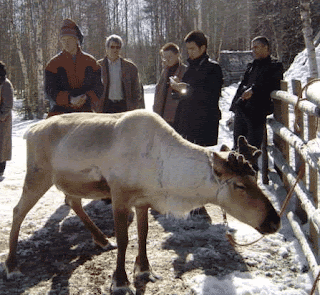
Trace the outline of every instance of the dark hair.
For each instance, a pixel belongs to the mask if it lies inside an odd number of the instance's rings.
[[[208,41],[207,37],[206,36],[202,31],[195,30],[190,32],[186,35],[186,36],[184,40],[185,43],[195,42],[196,44],[199,48],[204,45],[207,47]]]
[[[4,62],[0,61],[0,76],[6,76],[7,72],[6,71],[6,66]]]
[[[267,46],[269,51],[270,49],[270,42],[268,38],[264,36],[259,36],[255,37],[252,41],[253,42],[259,42],[265,46]]]
[[[170,42],[168,43],[167,43],[160,49],[160,53],[163,53],[165,51],[170,51],[174,53],[174,54],[178,54],[179,52],[179,46],[177,44]]]

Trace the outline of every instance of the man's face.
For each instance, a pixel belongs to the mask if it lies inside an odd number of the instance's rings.
[[[189,58],[192,60],[194,60],[203,55],[203,54],[206,50],[206,46],[204,45],[203,45],[200,47],[198,47],[196,43],[192,41],[193,42],[187,42],[186,45],[187,50]]]
[[[117,60],[120,56],[121,47],[120,44],[117,43],[113,41],[112,40],[106,48],[106,53],[108,58],[112,61],[113,61]]]
[[[265,45],[258,41],[253,41],[251,45],[251,47],[254,59],[261,59],[265,58],[270,55],[270,52],[267,45]]]
[[[76,54],[76,53],[78,49],[78,39],[76,37],[70,36],[62,36],[61,38],[61,42],[63,50],[67,51],[68,52],[71,54]]]
[[[170,50],[166,50],[168,51],[163,51],[162,56],[162,61],[164,66],[167,67],[171,67],[178,63],[179,59],[179,53],[176,54]]]

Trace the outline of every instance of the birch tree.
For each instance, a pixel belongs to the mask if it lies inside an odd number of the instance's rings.
[[[45,97],[44,88],[44,70],[43,50],[42,48],[43,44],[42,40],[43,32],[43,17],[42,0],[36,0],[37,12],[38,18],[37,16],[36,35],[36,58],[37,80],[37,90],[38,94],[37,109],[37,116],[40,120],[41,119],[43,118],[44,110],[44,95]]]
[[[11,32],[13,33],[16,46],[20,61],[21,68],[23,76],[24,82],[24,101],[25,115],[25,119],[32,119],[32,114],[30,104],[29,105],[31,94],[31,90],[29,77],[28,72],[27,62],[24,56],[22,48],[21,37],[21,33],[19,30],[19,25],[18,18],[16,14],[16,11],[13,0],[10,0],[10,5],[12,9],[11,11],[12,13],[12,21]]]
[[[304,39],[307,51],[309,64],[309,70],[310,78],[318,78],[318,70],[316,57],[315,48],[313,41],[313,33],[311,25],[310,1],[306,0],[301,0],[300,3],[300,10],[302,22],[302,29],[304,37]]]

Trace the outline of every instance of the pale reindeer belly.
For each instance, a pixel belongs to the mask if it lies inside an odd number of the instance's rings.
[[[110,197],[110,188],[106,180],[99,172],[95,167],[75,172],[71,171],[58,171],[54,173],[54,183],[58,189],[62,191],[67,195],[80,198],[96,199],[100,199]]]

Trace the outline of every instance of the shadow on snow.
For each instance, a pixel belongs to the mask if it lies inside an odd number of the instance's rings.
[[[47,294],[59,294],[62,289],[68,294],[69,280],[72,274],[77,268],[94,257],[106,251],[93,243],[90,232],[84,226],[80,219],[76,216],[66,218],[72,209],[66,205],[61,205],[54,213],[42,228],[34,233],[30,238],[19,241],[17,250],[18,266],[23,276],[18,276],[13,279],[7,280],[3,269],[3,274],[0,278],[0,294],[24,294],[25,291],[48,280],[52,280],[51,290]],[[114,225],[111,205],[107,205],[101,201],[93,201],[84,207],[85,210],[97,226],[109,237],[114,236]]]

